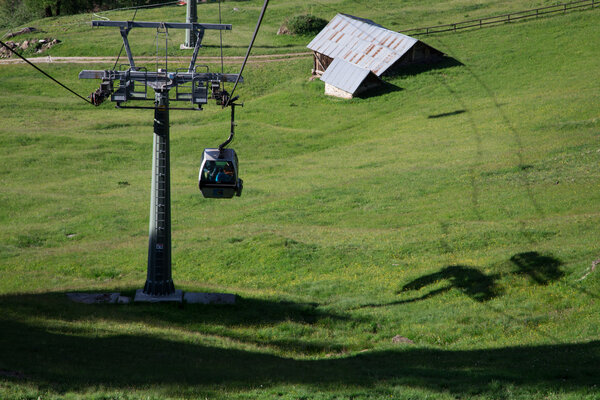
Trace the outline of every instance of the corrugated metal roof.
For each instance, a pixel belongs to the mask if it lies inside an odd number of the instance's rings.
[[[327,83],[352,94],[356,91],[361,84],[371,72],[369,69],[360,67],[346,61],[341,58],[335,58],[320,78],[323,81]]]
[[[378,76],[382,74],[413,46],[419,40],[384,28],[372,21],[345,14],[337,14],[328,24],[307,46],[311,50],[324,54],[334,59],[340,58],[359,67],[366,68]]]

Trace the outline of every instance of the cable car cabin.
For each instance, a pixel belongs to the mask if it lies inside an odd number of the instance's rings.
[[[217,148],[210,148],[204,150],[199,173],[199,187],[202,193],[205,198],[231,198],[235,195],[240,196],[243,188],[243,181],[239,178],[238,171],[238,157],[233,149],[226,148],[221,151]]]

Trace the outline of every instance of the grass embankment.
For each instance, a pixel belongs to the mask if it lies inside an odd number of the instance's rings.
[[[242,297],[234,307],[152,305],[86,306],[67,302],[64,291],[115,290],[130,294],[142,285],[145,277],[151,154],[151,111],[115,110],[108,104],[93,109],[25,66],[0,66],[1,147],[0,236],[0,398],[34,398],[454,398],[598,398],[600,350],[599,271],[582,278],[599,255],[599,89],[600,48],[589,44],[599,34],[600,14],[594,11],[426,39],[428,43],[456,58],[444,68],[412,72],[390,80],[388,90],[348,102],[324,96],[321,81],[308,82],[310,59],[248,67],[236,143],[246,188],[243,197],[227,201],[203,199],[195,186],[201,150],[226,138],[229,115],[212,105],[201,112],[172,112],[173,271],[177,286],[186,290],[234,292]],[[98,82],[76,81],[81,66],[47,65],[50,72],[82,92],[91,92]],[[396,334],[411,339],[415,344],[392,343]]]

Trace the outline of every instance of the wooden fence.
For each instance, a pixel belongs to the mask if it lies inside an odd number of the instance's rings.
[[[588,7],[593,8],[600,5],[600,0],[580,0],[567,3],[527,10],[490,17],[477,19],[455,23],[420,28],[416,28],[405,30],[401,30],[400,32],[411,36],[415,36],[454,31],[470,28],[480,28],[486,26],[495,24],[508,23],[527,18],[536,18],[543,15],[562,12],[565,13],[570,10],[579,9]]]

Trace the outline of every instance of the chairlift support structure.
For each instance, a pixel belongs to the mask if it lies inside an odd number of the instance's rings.
[[[116,70],[82,70],[79,75],[79,79],[101,79],[101,87],[90,96],[93,103],[98,105],[108,97],[120,108],[141,108],[154,109],[154,125],[152,175],[150,210],[147,278],[144,288],[136,292],[136,300],[147,301],[181,301],[181,291],[175,291],[171,270],[171,235],[170,178],[169,109],[201,110],[202,105],[207,103],[210,95],[223,105],[224,93],[218,89],[223,82],[234,82],[242,78],[237,74],[232,74],[201,72],[195,63],[205,30],[231,30],[231,25],[223,24],[115,21],[92,21],[92,26],[101,27],[119,27],[129,64],[129,68]],[[196,39],[193,53],[188,68],[168,71],[168,58],[165,48],[165,67],[152,72],[135,65],[128,39],[128,35],[132,28],[154,28],[168,34],[168,29],[188,29]],[[150,107],[124,106],[127,101],[154,100],[154,105]],[[170,108],[170,101],[188,101],[193,107],[183,108]],[[148,93],[148,86],[155,92],[152,98]],[[175,97],[170,97],[170,91],[175,88]]]
[[[197,0],[187,0],[186,5],[186,23],[197,23]],[[196,41],[196,36],[191,29],[186,29],[185,38],[185,42],[181,48],[191,48],[195,47]]]

